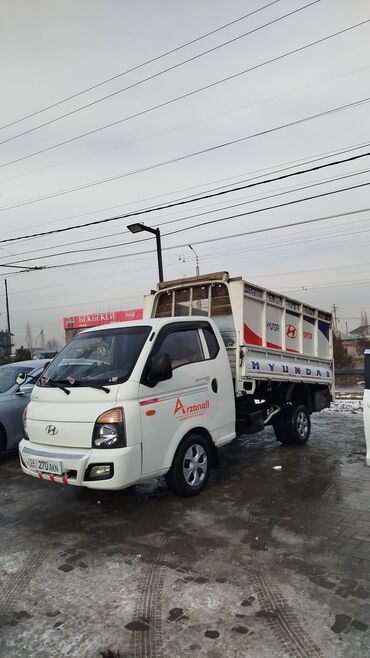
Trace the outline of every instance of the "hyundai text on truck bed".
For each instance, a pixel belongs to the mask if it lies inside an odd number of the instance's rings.
[[[303,444],[310,438],[310,414],[329,406],[333,389],[331,314],[221,272],[192,278],[161,283],[144,300],[144,320],[104,326],[86,330],[69,342],[46,369],[35,387],[24,418],[25,436],[20,445],[21,468],[29,475],[62,483],[99,489],[121,489],[150,478],[165,475],[169,487],[180,495],[195,495],[205,487],[212,467],[217,463],[217,448],[232,441],[239,434],[260,432],[266,425],[272,425],[279,442]]]

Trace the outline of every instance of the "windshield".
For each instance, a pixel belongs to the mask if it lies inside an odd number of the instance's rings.
[[[35,368],[30,367],[11,365],[5,365],[0,367],[0,394],[4,393],[15,385],[17,376],[22,372],[29,373]]]
[[[130,327],[94,331],[79,334],[60,352],[45,370],[37,386],[52,386],[56,384],[63,384],[67,386],[101,386],[122,383],[128,379],[151,330],[150,326],[136,326]]]

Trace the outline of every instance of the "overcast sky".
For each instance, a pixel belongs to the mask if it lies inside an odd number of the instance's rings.
[[[367,103],[168,164],[161,163],[370,97],[370,23],[165,106],[32,157],[28,155],[165,102],[259,64],[370,18],[368,0],[321,0],[299,12],[101,102],[0,145],[0,223],[2,240],[87,222],[176,199],[276,172],[294,161],[302,170],[305,162],[333,151],[353,150],[312,163],[319,164],[368,151],[370,104]],[[370,208],[369,186],[200,227],[200,223],[370,181],[368,156],[354,162],[142,217],[149,226],[161,226],[163,237],[165,278],[175,278],[195,273],[195,257],[187,245],[191,243],[199,255],[201,273],[222,270],[327,309],[337,304],[341,330],[358,326],[362,307],[370,314],[369,211],[304,226],[209,242],[204,241],[262,228]],[[270,0],[188,0],[182,3],[171,0],[63,0],[3,0],[0,30],[1,93],[0,126],[5,126],[166,52],[268,4]],[[132,236],[125,227],[134,220],[123,220],[40,238],[0,244],[1,264],[21,261],[21,265],[69,265],[61,268],[17,274],[15,268],[1,268],[0,329],[6,325],[3,277],[7,271],[12,327],[17,345],[24,343],[26,322],[30,323],[35,337],[43,327],[47,338],[63,339],[62,316],[141,307],[143,296],[158,282],[153,240],[135,245],[140,236]],[[41,113],[0,129],[1,142],[159,72],[308,4],[311,0],[281,0],[263,10],[159,60]],[[70,189],[119,175],[115,180],[74,191]],[[165,233],[189,226],[197,227],[169,236]],[[73,266],[73,261],[107,259]],[[34,199],[67,191],[50,199]],[[79,250],[103,246],[94,252]],[[68,250],[76,253],[50,256]],[[149,254],[127,256],[149,250]]]

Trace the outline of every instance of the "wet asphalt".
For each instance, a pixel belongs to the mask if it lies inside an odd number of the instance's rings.
[[[0,657],[5,658],[190,658],[342,658],[364,658],[370,655],[369,616],[370,569],[370,468],[366,466],[362,415],[323,412],[312,417],[312,435],[306,447],[284,447],[275,441],[271,428],[255,436],[245,437],[222,449],[220,464],[203,495],[190,499],[176,498],[162,481],[152,481],[123,492],[97,492],[35,480],[22,474],[15,454],[4,457],[0,463]]]

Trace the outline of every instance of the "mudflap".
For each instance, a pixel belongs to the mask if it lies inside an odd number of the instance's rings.
[[[265,426],[264,423],[264,416],[263,411],[255,411],[245,415],[244,417],[238,417],[236,420],[236,435],[249,434],[254,434],[259,432],[263,430]]]

